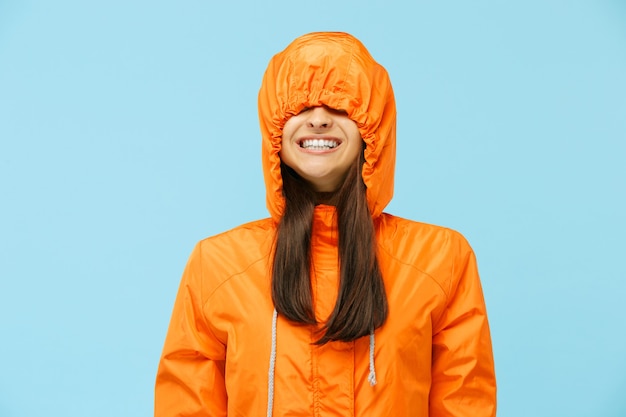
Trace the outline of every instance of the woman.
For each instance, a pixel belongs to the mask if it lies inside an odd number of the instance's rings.
[[[481,287],[472,250],[460,234],[445,228],[405,220],[382,212],[392,196],[395,155],[395,103],[388,75],[356,38],[344,33],[312,33],[297,39],[270,61],[259,94],[259,111],[263,141],[262,156],[270,218],[247,224],[200,242],[192,253],[181,282],[158,371],[156,385],[155,416],[167,416],[474,416],[495,416],[495,380],[490,337]]]

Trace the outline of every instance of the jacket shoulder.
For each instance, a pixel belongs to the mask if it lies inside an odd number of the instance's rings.
[[[231,229],[212,236],[206,237],[199,242],[200,245],[208,247],[215,246],[220,247],[226,242],[230,243],[241,242],[241,239],[252,239],[256,242],[263,240],[271,235],[273,237],[274,232],[276,229],[275,222],[270,218],[264,218],[266,219],[257,220],[243,224]]]
[[[416,221],[392,215],[384,212],[381,218],[381,230],[383,234],[384,240],[406,239],[415,240],[419,242],[435,245],[449,244],[460,250],[464,248],[471,251],[471,247],[464,235],[458,231],[447,227]]]
[[[450,294],[453,279],[460,268],[467,263],[468,259],[473,256],[473,250],[465,237],[459,232],[450,228],[411,220],[384,213],[381,218],[378,242],[380,250],[397,262],[410,266],[427,275],[437,282],[446,295]]]
[[[198,242],[192,253],[188,262],[188,267],[197,270],[205,298],[209,296],[219,287],[234,276],[241,274],[255,264],[261,262],[267,262],[270,257],[276,228],[274,221],[268,218],[247,223],[216,235],[205,238]]]

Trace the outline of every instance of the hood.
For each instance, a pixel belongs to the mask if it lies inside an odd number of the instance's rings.
[[[259,115],[262,138],[262,159],[266,191],[267,207],[273,219],[279,221],[284,211],[285,202],[282,193],[282,182],[279,153],[281,148],[282,130],[287,120],[305,108],[325,105],[331,108],[346,111],[348,116],[355,122],[366,145],[362,176],[367,189],[368,206],[373,217],[378,217],[392,198],[395,162],[396,111],[393,90],[386,70],[374,60],[362,43],[354,37],[345,33],[320,33],[307,34],[294,40],[287,48],[272,58],[264,75],[258,98]]]

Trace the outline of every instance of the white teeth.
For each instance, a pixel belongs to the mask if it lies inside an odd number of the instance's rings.
[[[309,149],[319,150],[326,149],[330,149],[335,148],[339,143],[333,140],[319,139],[308,139],[302,141],[301,146],[302,148]]]

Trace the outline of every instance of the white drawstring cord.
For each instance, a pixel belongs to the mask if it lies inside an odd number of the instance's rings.
[[[368,381],[371,386],[375,386],[377,383],[375,367],[374,362],[374,356],[375,340],[374,333],[373,330],[370,334],[369,357],[369,370]]]
[[[268,379],[268,390],[267,413],[267,417],[272,417],[273,408],[274,390],[275,371],[276,353],[277,325],[277,312],[275,308],[273,312],[272,327],[272,333],[271,348],[269,368]]]

